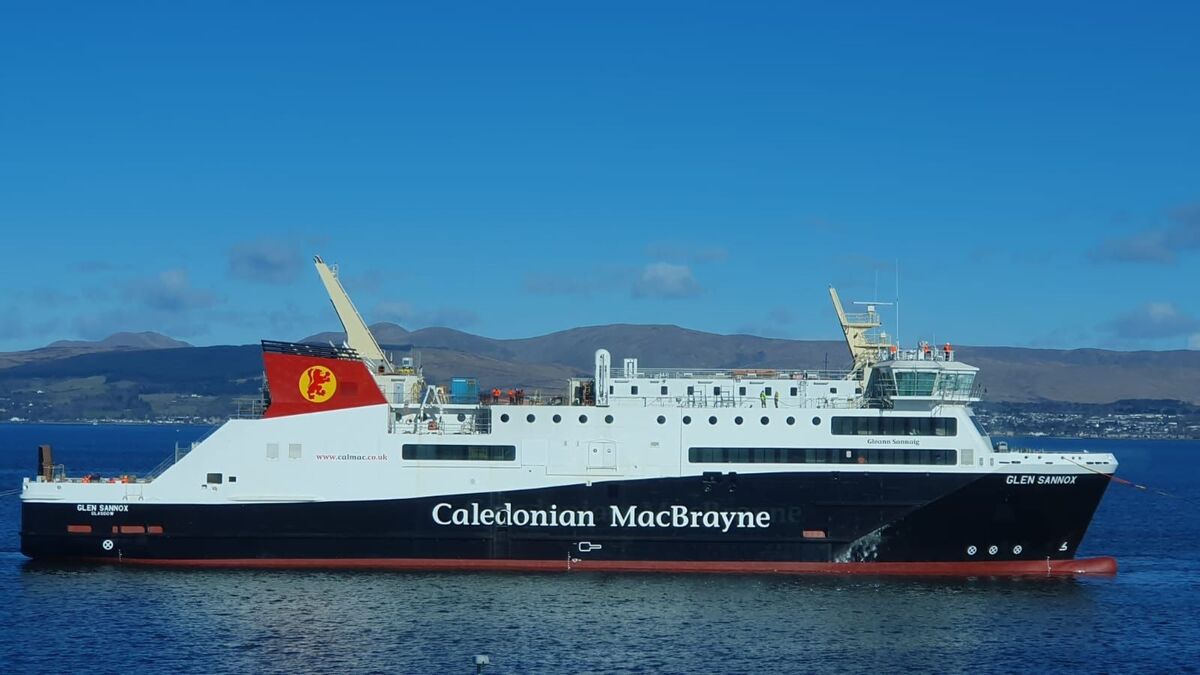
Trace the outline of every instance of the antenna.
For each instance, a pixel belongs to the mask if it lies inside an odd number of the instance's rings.
[[[902,343],[900,317],[900,280],[899,263],[897,258],[895,262],[895,300],[894,304],[895,308],[896,323],[895,332],[895,342],[899,348]]]

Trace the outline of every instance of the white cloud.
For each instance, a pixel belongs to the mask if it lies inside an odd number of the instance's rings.
[[[632,294],[637,297],[681,298],[695,296],[701,292],[701,287],[695,278],[690,267],[666,262],[654,262],[646,265],[632,287]]]

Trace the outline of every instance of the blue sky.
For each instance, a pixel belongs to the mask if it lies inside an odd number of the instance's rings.
[[[10,3],[0,19],[0,228],[7,253],[0,298],[0,350],[29,349],[57,339],[98,338],[120,330],[156,330],[199,345],[296,338],[338,326],[309,261],[316,252],[341,266],[347,288],[369,321],[448,326],[494,337],[518,337],[605,323],[669,323],[706,331],[815,339],[840,337],[824,289],[832,282],[847,299],[893,298],[899,262],[903,340],[1065,348],[1200,349],[1200,10],[1196,3],[1032,3],[987,7],[971,3],[599,3],[148,3]]]

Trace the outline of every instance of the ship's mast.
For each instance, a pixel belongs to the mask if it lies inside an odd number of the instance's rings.
[[[320,256],[314,256],[315,266],[346,333],[346,345],[377,366],[383,366],[388,373],[393,371],[392,365],[382,351],[379,345],[342,286],[335,270],[329,267]]]
[[[889,348],[890,344],[884,335],[875,331],[881,326],[880,317],[875,307],[875,303],[867,305],[867,312],[863,313],[849,314],[845,312],[836,289],[830,285],[829,292],[854,362],[852,374],[860,378],[864,377],[870,366],[880,360],[881,352]]]

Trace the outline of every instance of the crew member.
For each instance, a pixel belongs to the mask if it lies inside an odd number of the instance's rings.
[[[767,395],[765,389],[760,392],[760,397],[761,405],[763,408],[767,407]]]

